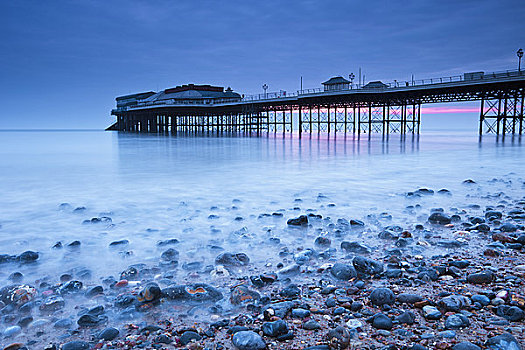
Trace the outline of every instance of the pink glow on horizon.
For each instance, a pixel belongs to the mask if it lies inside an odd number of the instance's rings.
[[[471,107],[422,107],[421,109],[421,113],[422,115],[427,114],[435,114],[456,113],[479,113],[479,108]]]

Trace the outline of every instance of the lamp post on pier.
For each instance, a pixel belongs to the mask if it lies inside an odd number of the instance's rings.
[[[518,72],[520,75],[521,71],[521,60],[524,54],[523,49],[520,48],[517,52],[517,56],[519,60],[518,63]]]
[[[264,97],[266,100],[267,96],[267,93],[268,85],[266,84],[265,83],[262,87],[264,91]]]
[[[353,87],[353,80],[355,79],[355,75],[354,73],[350,73],[349,76],[350,82],[350,86],[352,90]]]

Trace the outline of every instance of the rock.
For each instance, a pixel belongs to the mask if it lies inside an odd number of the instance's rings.
[[[174,245],[179,243],[179,240],[175,238],[171,238],[173,239],[162,240],[157,242],[157,246],[161,247],[170,245]]]
[[[161,260],[165,261],[166,262],[173,262],[178,261],[179,256],[179,252],[173,248],[170,248],[166,250],[161,254]]]
[[[260,299],[260,294],[257,292],[252,290],[245,286],[241,285],[234,288],[231,293],[230,300],[232,304],[237,305],[244,303],[251,302],[253,302]]]
[[[497,307],[496,312],[497,315],[506,319],[512,322],[518,322],[525,318],[525,313],[523,310],[516,306],[501,305]]]
[[[246,254],[242,253],[232,253],[224,252],[226,253],[222,253],[216,257],[215,262],[216,265],[222,265],[228,267],[233,267],[244,266],[248,265],[250,260],[248,256]]]
[[[124,246],[129,244],[129,241],[127,239],[123,239],[123,240],[114,241],[109,244],[110,247],[115,247]]]
[[[290,285],[286,287],[279,292],[280,296],[287,299],[294,299],[298,298],[301,294],[301,290],[300,289],[297,285],[293,284],[290,284]]]
[[[519,228],[515,225],[511,223],[505,223],[499,227],[499,230],[502,232],[516,232],[518,229]]]
[[[240,350],[261,350],[266,349],[266,344],[260,335],[252,331],[239,331],[233,336],[232,341],[235,347]]]
[[[134,280],[138,280],[139,274],[138,270],[134,267],[128,267],[127,269],[122,272],[121,271],[120,278],[122,280],[129,280],[133,281]]]
[[[395,296],[394,294],[390,289],[386,288],[376,288],[371,292],[370,296],[370,300],[372,304],[378,306],[382,306],[386,304],[389,305],[393,304],[395,300]]]
[[[159,300],[162,294],[160,287],[156,283],[152,282],[150,282],[142,289],[136,299],[140,302],[153,302]]]
[[[66,294],[78,292],[82,289],[83,285],[82,282],[76,280],[72,280],[64,284],[58,289],[58,293],[61,294]]]
[[[6,286],[0,289],[0,301],[5,305],[12,305],[10,304],[18,305],[22,305],[31,301],[36,297],[37,293],[36,289],[30,285],[24,284],[15,284]]]
[[[164,344],[168,344],[172,343],[172,342],[171,338],[167,335],[166,334],[163,334],[159,335],[154,338],[154,342],[157,343]]]
[[[482,306],[486,306],[490,304],[490,300],[487,296],[483,295],[473,295],[471,298],[472,302],[481,304]]]
[[[21,334],[22,329],[20,326],[16,325],[15,326],[11,326],[6,328],[3,333],[4,337],[8,338],[11,337],[18,335],[20,332]]]
[[[326,337],[328,342],[331,349],[345,349],[349,346],[350,338],[351,340],[351,335],[346,328],[342,327],[343,326],[339,326],[334,329],[329,330]]]
[[[391,319],[387,316],[381,313],[379,313],[373,316],[372,325],[375,329],[391,330],[393,326],[393,323]]]
[[[482,349],[478,346],[470,342],[462,342],[457,344],[452,347],[452,350],[480,350]]]
[[[25,252],[24,252],[18,256],[18,260],[22,263],[30,263],[35,261],[39,258],[39,254],[36,252],[31,251],[27,251]]]
[[[107,317],[98,315],[87,314],[83,314],[78,320],[77,323],[80,327],[92,327],[97,326],[107,320]]]
[[[44,300],[40,305],[39,307],[40,311],[47,312],[53,312],[59,310],[65,306],[65,301],[62,297],[54,295],[52,295]]]
[[[91,298],[98,295],[103,294],[103,287],[101,286],[94,286],[86,291],[86,294],[85,292],[86,297]]]
[[[307,263],[313,257],[317,255],[315,251],[311,249],[307,249],[295,254],[294,255],[294,260],[297,265],[303,265]]]
[[[474,284],[484,284],[491,283],[495,278],[494,273],[489,270],[485,270],[480,272],[471,274],[467,276],[467,282]]]
[[[297,226],[303,226],[308,224],[308,217],[305,215],[301,215],[300,217],[294,218],[289,219],[287,222],[288,225]]]
[[[502,214],[500,211],[490,210],[485,213],[485,218],[489,220],[501,219],[502,218]]]
[[[82,341],[72,341],[62,345],[61,349],[64,350],[89,350],[90,348],[89,343]]]
[[[331,245],[331,241],[328,237],[320,236],[316,238],[314,242],[315,245],[322,248],[326,248],[330,246]]]
[[[448,316],[445,321],[445,328],[448,329],[458,329],[470,326],[470,322],[466,316],[461,314],[454,314],[449,316]]]
[[[54,328],[69,328],[73,325],[73,321],[72,320],[68,318],[64,318],[59,320],[54,323]]]
[[[106,341],[110,341],[118,337],[119,333],[119,330],[115,328],[111,327],[108,327],[98,333],[97,338],[97,339],[101,339]]]
[[[436,320],[440,319],[442,315],[440,311],[435,307],[433,306],[427,305],[423,307],[423,317],[424,315],[425,319],[432,320]]]
[[[395,321],[396,321],[402,324],[406,324],[411,325],[415,323],[416,318],[415,314],[411,311],[404,311],[403,313],[395,317]]]
[[[291,314],[293,318],[297,318],[302,319],[309,317],[311,313],[310,311],[302,308],[292,309],[292,314]]]
[[[361,243],[357,242],[353,242],[343,241],[341,244],[341,249],[347,252],[349,252],[359,254],[370,254],[372,250],[371,249],[371,248]]]
[[[425,299],[421,296],[416,294],[404,293],[402,293],[397,296],[397,301],[401,303],[412,304],[423,301]]]
[[[274,338],[288,333],[288,327],[285,321],[281,320],[276,320],[278,321],[270,322],[266,322],[262,324],[262,328],[263,334],[270,337],[274,337]]]
[[[522,348],[514,336],[508,333],[505,333],[488,339],[485,345],[487,349],[494,350],[522,350]]]
[[[282,277],[288,277],[293,276],[299,273],[300,273],[301,269],[300,265],[296,264],[291,264],[293,265],[286,266],[277,271],[277,274]]]
[[[182,301],[200,302],[211,301],[217,301],[223,298],[223,296],[221,292],[215,288],[209,285],[201,283],[195,283],[197,284],[183,285],[176,285],[168,287],[162,290],[162,295],[171,300]]]
[[[447,312],[458,312],[462,309],[470,305],[470,301],[467,297],[459,295],[450,295],[438,301],[438,306],[442,308]]]
[[[336,279],[349,281],[347,280],[349,280],[357,277],[357,273],[354,267],[351,265],[339,263],[335,263],[332,267],[330,272]]]
[[[356,256],[352,262],[355,269],[359,277],[368,277],[376,275],[382,273],[384,269],[383,263],[364,257],[360,256]]]
[[[451,223],[451,218],[448,216],[440,212],[434,212],[429,216],[428,221],[433,224],[446,225]]]
[[[313,319],[311,319],[303,323],[303,329],[310,330],[316,330],[321,329],[321,325],[316,321]]]
[[[276,316],[282,319],[285,318],[285,317],[296,304],[295,302],[289,301],[283,301],[285,302],[280,302],[268,305],[264,308],[264,313],[270,316]]]
[[[186,345],[193,341],[198,341],[202,339],[202,337],[197,333],[193,331],[185,331],[181,336],[179,340],[181,344],[181,345],[185,346]]]

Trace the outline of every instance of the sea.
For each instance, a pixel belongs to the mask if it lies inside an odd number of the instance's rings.
[[[338,219],[373,222],[372,229],[355,237],[373,248],[381,225],[399,225],[406,228],[425,221],[432,208],[443,208],[447,214],[476,203],[480,211],[499,202],[494,193],[503,193],[509,198],[522,198],[525,193],[525,141],[516,136],[503,138],[490,135],[479,138],[475,131],[430,131],[417,135],[344,135],[271,133],[266,135],[206,134],[151,135],[88,130],[83,131],[0,131],[0,254],[17,255],[28,250],[39,252],[37,264],[13,265],[0,271],[0,287],[11,284],[14,270],[23,273],[23,282],[57,284],[63,274],[80,275],[86,285],[95,285],[110,275],[118,280],[120,273],[132,264],[158,265],[165,247],[158,242],[174,239],[179,253],[174,282],[191,278],[205,281],[210,279],[209,272],[219,251],[242,252],[248,255],[254,267],[271,268],[283,261],[279,252],[313,247],[316,236],[329,234]],[[286,224],[288,219],[309,214],[319,215],[313,229],[297,229]],[[409,195],[420,188],[431,189],[435,194],[421,197]]]

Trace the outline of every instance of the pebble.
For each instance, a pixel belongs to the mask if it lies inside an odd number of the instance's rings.
[[[266,349],[266,344],[260,335],[252,331],[239,331],[233,336],[232,341],[235,347],[240,350],[261,350]]]
[[[15,326],[11,326],[5,329],[3,333],[4,337],[9,338],[7,337],[12,337],[18,335],[22,330],[23,329],[19,326],[17,325]]]
[[[186,345],[193,341],[198,341],[202,339],[202,337],[197,333],[193,331],[186,331],[181,335],[180,340],[179,340],[181,344],[185,346]]]
[[[480,350],[482,349],[478,346],[470,342],[462,342],[457,344],[452,347],[452,350]]]
[[[440,311],[435,307],[433,306],[427,305],[423,307],[423,316],[427,319],[432,320],[436,320],[440,319],[442,315]]]
[[[89,343],[88,343],[84,341],[72,341],[62,345],[62,350],[89,350],[90,348]]]
[[[339,263],[335,263],[332,267],[331,269],[331,273],[336,279],[343,280],[349,280],[353,278],[357,277],[357,273],[354,267],[351,265]]]
[[[315,320],[313,319],[311,319],[303,323],[303,329],[310,330],[316,330],[321,329],[321,325]]]
[[[373,316],[372,325],[375,329],[391,330],[393,326],[393,323],[391,319],[387,316],[381,313],[379,313]]]
[[[461,314],[454,314],[449,316],[448,316],[445,321],[445,328],[448,329],[458,329],[470,326],[470,322],[466,316]]]
[[[270,337],[277,337],[288,333],[288,327],[285,321],[281,320],[276,320],[278,321],[271,322],[267,322],[263,323],[262,328],[263,334]]]
[[[386,288],[376,288],[371,292],[370,296],[370,300],[372,304],[378,306],[382,306],[386,304],[389,305],[393,304],[395,300],[395,296],[394,294],[390,289]]]
[[[112,327],[108,327],[98,333],[97,337],[98,339],[102,339],[106,341],[110,341],[118,337],[119,333],[120,333],[118,329]]]
[[[484,271],[476,273],[471,274],[467,276],[467,282],[474,284],[484,284],[491,283],[494,279],[495,277],[493,272],[489,270],[484,270]]]

